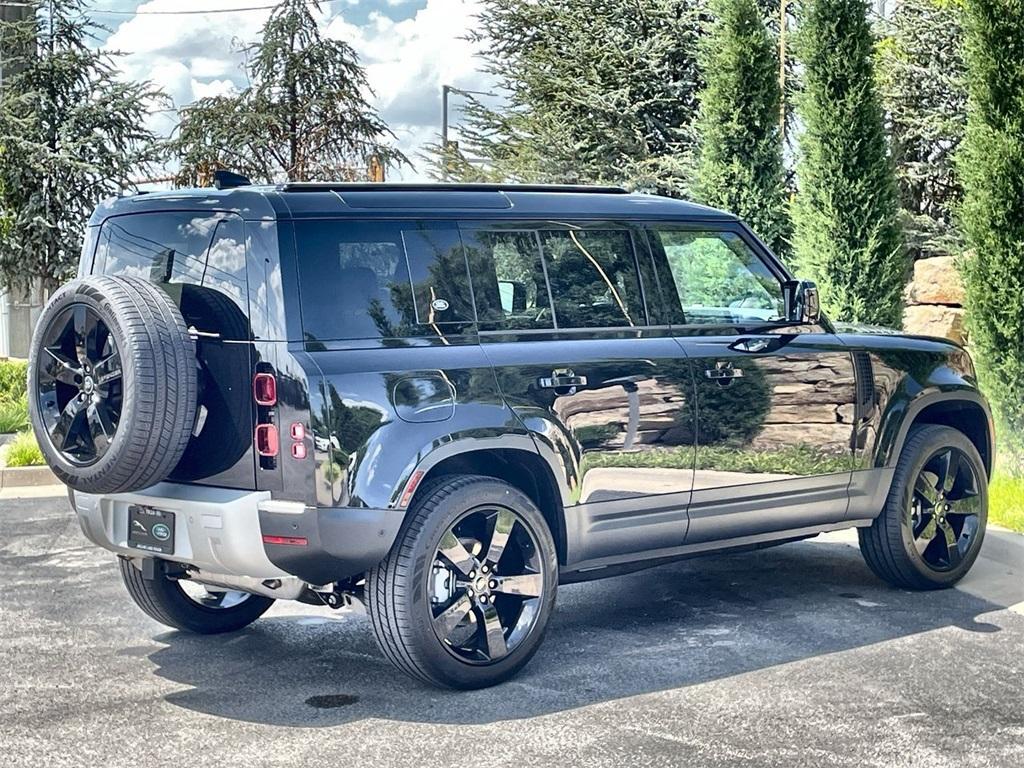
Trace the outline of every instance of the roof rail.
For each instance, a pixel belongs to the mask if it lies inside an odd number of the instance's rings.
[[[289,182],[279,186],[279,190],[288,192],[347,191],[384,191],[407,192],[456,191],[471,192],[537,192],[562,193],[629,194],[626,189],[616,186],[579,185],[561,184],[441,183],[395,183],[365,182]]]

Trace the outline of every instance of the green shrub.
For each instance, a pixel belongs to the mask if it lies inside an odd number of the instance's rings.
[[[28,396],[24,394],[16,400],[0,400],[0,433],[8,433],[19,432],[27,429],[29,425],[28,414]]]
[[[16,401],[26,393],[27,385],[27,361],[7,359],[9,360],[0,360],[0,401]]]
[[[793,207],[795,263],[801,273],[819,284],[823,306],[835,319],[899,327],[902,313],[902,291],[909,267],[897,215],[896,186],[883,127],[883,112],[875,89],[873,65],[874,40],[867,20],[865,0],[808,0],[798,38],[797,53],[804,67],[804,89],[799,101],[799,115],[804,125],[798,168],[799,190]]]
[[[38,446],[34,436],[30,431],[19,432],[15,439],[8,445],[7,462],[7,467],[15,467],[36,466],[45,464],[45,460]]]
[[[1006,468],[1013,474],[1024,474],[1024,349],[1020,343],[1024,335],[1024,136],[1024,58],[1021,53],[1024,6],[1002,0],[969,0],[966,5],[966,47],[968,67],[969,103],[967,132],[957,161],[966,193],[961,215],[973,256],[964,262],[967,316],[972,352],[978,361],[982,384],[994,407],[998,442]]]
[[[716,0],[711,6],[716,18],[700,49],[700,61],[706,84],[701,94],[697,131],[701,143],[694,191],[697,201],[738,214],[777,254],[786,251],[789,228],[783,180],[782,144],[779,126],[781,94],[775,45],[762,20],[762,12],[755,0]]]

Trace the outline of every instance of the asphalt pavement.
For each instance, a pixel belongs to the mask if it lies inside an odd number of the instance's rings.
[[[543,647],[521,676],[498,688],[470,693],[441,692],[418,684],[393,669],[377,651],[366,618],[289,603],[279,604],[252,627],[229,636],[194,637],[167,630],[138,611],[122,587],[113,556],[86,543],[63,497],[0,500],[0,766],[460,766],[845,766],[1024,767],[1024,537],[990,529],[976,567],[957,589],[921,594],[889,589],[867,570],[848,532],[753,553],[695,559],[605,581],[564,587]]]

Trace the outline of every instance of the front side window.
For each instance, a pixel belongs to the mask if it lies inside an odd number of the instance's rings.
[[[693,324],[731,325],[779,321],[784,318],[784,302],[781,283],[765,264],[736,233],[727,231],[702,231],[656,227],[649,228],[652,251],[670,307],[669,315],[677,322]]]
[[[295,229],[304,333],[308,340],[341,340],[408,337],[452,334],[474,321],[467,272],[457,228],[442,222],[360,222],[337,220],[296,222]]]

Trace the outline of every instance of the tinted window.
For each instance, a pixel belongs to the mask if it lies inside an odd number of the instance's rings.
[[[231,298],[244,315],[247,311],[246,256],[242,220],[233,217],[171,212],[132,215],[109,218],[102,226],[95,258],[95,273],[113,275],[137,276],[162,286],[181,307],[183,286],[203,286]],[[203,322],[203,329],[210,330],[209,322]]]
[[[304,334],[311,340],[395,338],[456,333],[473,318],[467,272],[457,228],[443,223],[409,222],[304,221],[295,225]]]
[[[699,231],[651,227],[652,250],[668,294],[665,299],[672,303],[670,314],[676,321],[694,324],[732,324],[782,320],[785,313],[781,284],[764,263],[736,233],[728,232]]]
[[[533,329],[603,327],[626,327],[646,324],[631,236],[625,230],[573,229],[538,227],[525,230],[481,230],[465,236],[471,244],[470,261],[481,329]]]
[[[482,330],[554,328],[554,323],[541,255],[537,231],[478,231],[464,233],[467,240],[469,260],[477,304],[477,312]]]
[[[631,238],[629,232],[618,230],[541,231],[540,236],[558,327],[563,328],[640,326],[646,324]]]
[[[201,283],[207,251],[219,221],[216,217],[191,213],[153,213],[114,217],[106,220],[103,224],[96,255],[94,272],[103,274],[137,276],[155,283]]]

